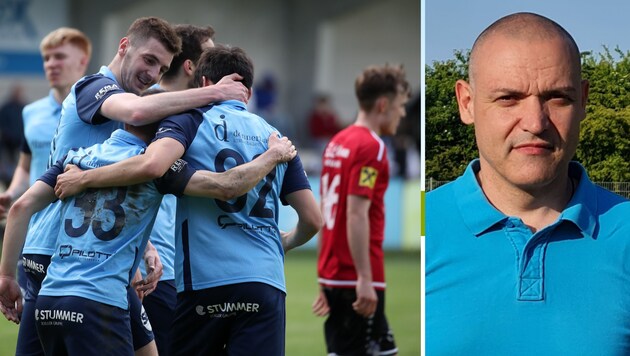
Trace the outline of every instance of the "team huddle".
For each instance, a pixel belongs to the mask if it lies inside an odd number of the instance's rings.
[[[59,28],[43,38],[40,48],[51,95],[27,106],[23,112],[25,130],[23,147],[12,183],[0,197],[0,214],[8,216],[0,265],[0,309],[6,318],[19,324],[16,355],[284,355],[285,338],[285,253],[309,241],[321,229],[322,246],[318,268],[322,289],[313,306],[315,315],[328,315],[325,328],[328,353],[395,354],[397,350],[384,313],[384,278],[382,249],[384,217],[383,195],[389,178],[386,148],[379,136],[395,133],[410,91],[401,66],[368,67],[354,83],[360,107],[356,122],[333,138],[328,148],[346,146],[346,153],[331,167],[324,167],[321,204],[316,201],[295,146],[262,118],[247,110],[254,78],[253,62],[241,48],[214,44],[213,28],[170,24],[156,17],[137,18],[121,40],[112,62],[94,74],[84,76],[91,53],[90,40],[77,29]],[[299,218],[293,230],[281,231],[278,226],[279,204],[291,205]]]

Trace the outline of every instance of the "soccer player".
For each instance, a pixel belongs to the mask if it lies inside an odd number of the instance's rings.
[[[355,91],[359,106],[359,112],[354,123],[334,136],[325,148],[321,176],[321,207],[325,223],[320,235],[318,265],[318,275],[321,289],[313,305],[313,312],[319,316],[329,315],[325,322],[325,336],[328,354],[377,355],[392,355],[398,352],[384,312],[385,280],[383,248],[385,215],[384,196],[389,180],[389,166],[385,144],[379,135],[394,135],[401,119],[405,114],[405,106],[411,90],[401,67],[387,65],[367,67],[355,81]]]
[[[277,165],[252,191],[231,201],[186,197],[178,198],[176,226],[177,231],[175,267],[178,295],[171,353],[178,355],[202,354],[283,355],[285,332],[285,282],[283,266],[284,252],[303,244],[317,232],[321,225],[321,215],[300,161],[298,157],[286,164]],[[180,155],[194,167],[221,172],[257,157],[267,146],[265,138],[274,129],[261,118],[248,112],[243,101],[232,100],[210,105],[164,119],[155,138],[145,153],[113,165],[83,172],[71,171],[59,177],[56,188],[57,195],[63,197],[78,189],[132,183],[161,176]],[[212,85],[227,73],[237,72],[250,93],[253,80],[253,64],[241,49],[220,46],[204,50],[195,73],[195,82],[200,86]],[[298,222],[294,230],[281,234],[277,225],[279,200],[290,205],[298,212]]]
[[[36,303],[37,328],[46,354],[94,355],[101,354],[133,355],[129,322],[127,289],[140,258],[139,250],[143,252],[164,191],[178,194],[186,187],[185,193],[206,196],[217,196],[219,187],[208,183],[218,174],[211,172],[195,172],[179,160],[162,180],[132,186],[88,191],[61,202],[61,218],[64,223],[56,242],[55,250]],[[13,252],[24,242],[26,227],[31,215],[56,199],[53,188],[58,174],[63,172],[64,164],[75,163],[86,169],[102,166],[142,153],[155,133],[157,123],[142,127],[126,126],[127,131],[117,129],[105,143],[70,152],[65,158],[47,172],[10,210],[7,231],[9,238],[4,247],[5,254],[0,265],[0,276],[10,276],[15,260]],[[285,160],[292,158],[291,152],[295,152],[288,140],[282,141],[273,135],[269,138],[270,150],[264,153],[259,170],[251,179],[243,179],[242,193],[249,190],[276,165],[278,156]],[[17,321],[19,310],[19,289],[10,284],[14,292],[13,300],[1,300],[0,308],[9,319]]]
[[[6,191],[0,194],[0,219],[4,219],[9,208],[46,170],[50,154],[50,144],[61,115],[61,103],[69,93],[72,85],[84,75],[91,56],[91,43],[88,37],[80,31],[73,28],[61,27],[47,34],[40,43],[40,52],[42,56],[45,75],[51,89],[48,96],[31,103],[24,108],[22,115],[24,123],[24,138],[17,166],[10,185]],[[28,309],[34,304],[38,284],[39,264],[28,263],[23,268],[21,258],[18,265],[18,275],[20,284],[24,290],[25,303],[29,304]],[[41,353],[40,343],[35,330],[34,319],[25,319],[19,329],[16,350],[17,355]]]
[[[164,20],[152,16],[135,20],[120,42],[115,56],[108,66],[103,66],[98,73],[81,78],[73,87],[63,103],[62,115],[51,144],[50,165],[57,161],[73,148],[84,147],[103,142],[116,129],[122,127],[122,123],[141,125],[157,121],[169,115],[211,102],[228,98],[245,98],[246,91],[243,85],[233,80],[239,76],[229,76],[216,85],[205,88],[197,88],[182,92],[164,93],[143,97],[137,95],[158,81],[163,73],[168,69],[173,56],[181,51],[181,41],[170,25]],[[28,233],[23,251],[27,264],[34,266],[37,274],[31,277],[34,281],[33,294],[36,295],[54,250],[55,241],[60,227],[58,202],[45,208],[34,218]],[[145,262],[152,271],[143,284],[137,287],[143,291],[150,291],[156,287],[161,271],[161,264],[155,250],[149,242]],[[137,350],[147,347],[154,348],[153,335],[147,329],[146,338],[134,338]],[[21,320],[30,320],[35,314],[28,303]],[[131,303],[141,306],[134,293],[130,293]]]
[[[477,355],[630,355],[630,260],[627,255],[630,248],[630,201],[594,184],[580,164],[572,161],[579,141],[580,125],[585,118],[589,84],[582,78],[580,50],[571,35],[556,22],[534,13],[514,13],[497,20],[478,36],[470,53],[468,81],[457,80],[455,90],[462,122],[474,126],[479,158],[472,161],[458,179],[426,194],[426,353],[432,355],[472,354]]]
[[[159,211],[150,236],[150,240],[159,252],[160,259],[163,265],[163,274],[157,285],[156,289],[142,299],[142,303],[150,320],[159,354],[165,356],[169,354],[171,336],[171,330],[177,297],[177,293],[174,281],[175,229],[176,197],[170,193],[163,197]],[[169,70],[165,72],[159,83],[161,90],[174,91],[194,88],[194,69],[203,49],[214,46],[213,40],[214,30],[211,26],[203,27],[184,24],[173,26],[175,31],[182,40],[182,51],[173,58]],[[146,272],[142,263],[139,268],[146,279]]]

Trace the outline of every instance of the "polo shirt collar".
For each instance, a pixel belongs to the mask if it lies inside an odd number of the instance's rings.
[[[468,166],[463,175],[454,182],[454,191],[457,199],[456,203],[464,222],[473,234],[478,237],[498,223],[506,221],[509,217],[498,210],[488,201],[476,178],[476,174],[480,168],[479,160],[475,159]],[[590,181],[584,168],[578,162],[571,162],[569,168],[569,175],[579,180],[573,196],[557,220],[569,221],[579,228],[585,236],[594,237],[594,232],[596,228],[597,196],[597,187]]]
[[[571,162],[569,166],[569,176],[577,180],[577,185],[574,193],[571,199],[559,217],[559,220],[569,221],[576,225],[582,232],[586,236],[595,238],[595,232],[597,224],[596,216],[598,209],[597,203],[598,189],[594,183],[589,180],[586,170],[578,162]]]
[[[499,211],[488,201],[479,184],[476,178],[476,174],[480,169],[480,164],[479,159],[475,159],[467,167],[463,175],[456,180],[454,185],[454,189],[457,205],[464,222],[473,234],[478,237],[484,232],[496,224],[509,218]]]

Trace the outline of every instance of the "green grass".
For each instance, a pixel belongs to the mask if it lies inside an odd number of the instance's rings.
[[[311,305],[316,295],[318,288],[316,281],[316,257],[313,251],[288,252],[286,257],[285,268],[288,292],[287,299],[287,313],[286,356],[295,356],[326,355],[325,345],[323,333],[323,323],[325,319],[316,317],[311,312]],[[394,333],[399,350],[399,356],[420,356],[420,252],[386,252],[386,278],[387,282],[386,299],[386,313],[390,326]]]
[[[323,325],[324,319],[315,317],[311,312],[311,305],[317,292],[316,275],[316,257],[314,251],[294,251],[287,255],[285,268],[286,272],[288,293],[287,300],[287,317],[286,350],[287,356],[304,356],[315,355],[320,356],[326,354],[323,333]],[[400,356],[420,356],[420,252],[386,252],[386,271],[387,275],[386,312],[387,317],[396,339]],[[18,327],[0,315],[0,356],[14,355]]]

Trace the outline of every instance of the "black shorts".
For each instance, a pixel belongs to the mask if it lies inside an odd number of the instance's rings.
[[[178,293],[175,317],[173,329],[171,355],[264,355],[283,356],[285,349],[285,293],[275,287],[262,283],[240,283],[236,284]]]
[[[150,321],[155,338],[157,348],[160,356],[169,356],[171,341],[171,330],[175,311],[175,307],[177,300],[177,291],[173,280],[165,280],[159,282],[156,289],[142,300],[143,305]]]
[[[132,336],[134,350],[138,350],[153,341],[154,337],[151,324],[142,304],[133,287],[128,287],[127,294],[129,306],[130,328]]]
[[[384,291],[380,290],[376,291],[378,299],[377,309],[372,317],[366,318],[356,313],[352,308],[352,304],[356,299],[356,292],[354,288],[323,288],[330,308],[330,313],[324,324],[327,353],[334,355],[392,355],[398,352],[392,332],[389,328],[384,312]]]
[[[41,296],[37,298],[35,315],[37,330],[44,349],[47,355],[135,355],[131,339],[131,332],[129,326],[129,312],[120,308],[79,297],[65,296],[61,297]]]
[[[28,355],[31,356],[39,355],[43,356],[44,354],[39,337],[37,333],[35,321],[35,304],[43,280],[46,275],[47,269],[50,263],[51,256],[36,254],[26,254],[22,256],[22,267],[26,282],[24,293],[24,303],[18,332],[18,336],[16,346],[16,356]]]

